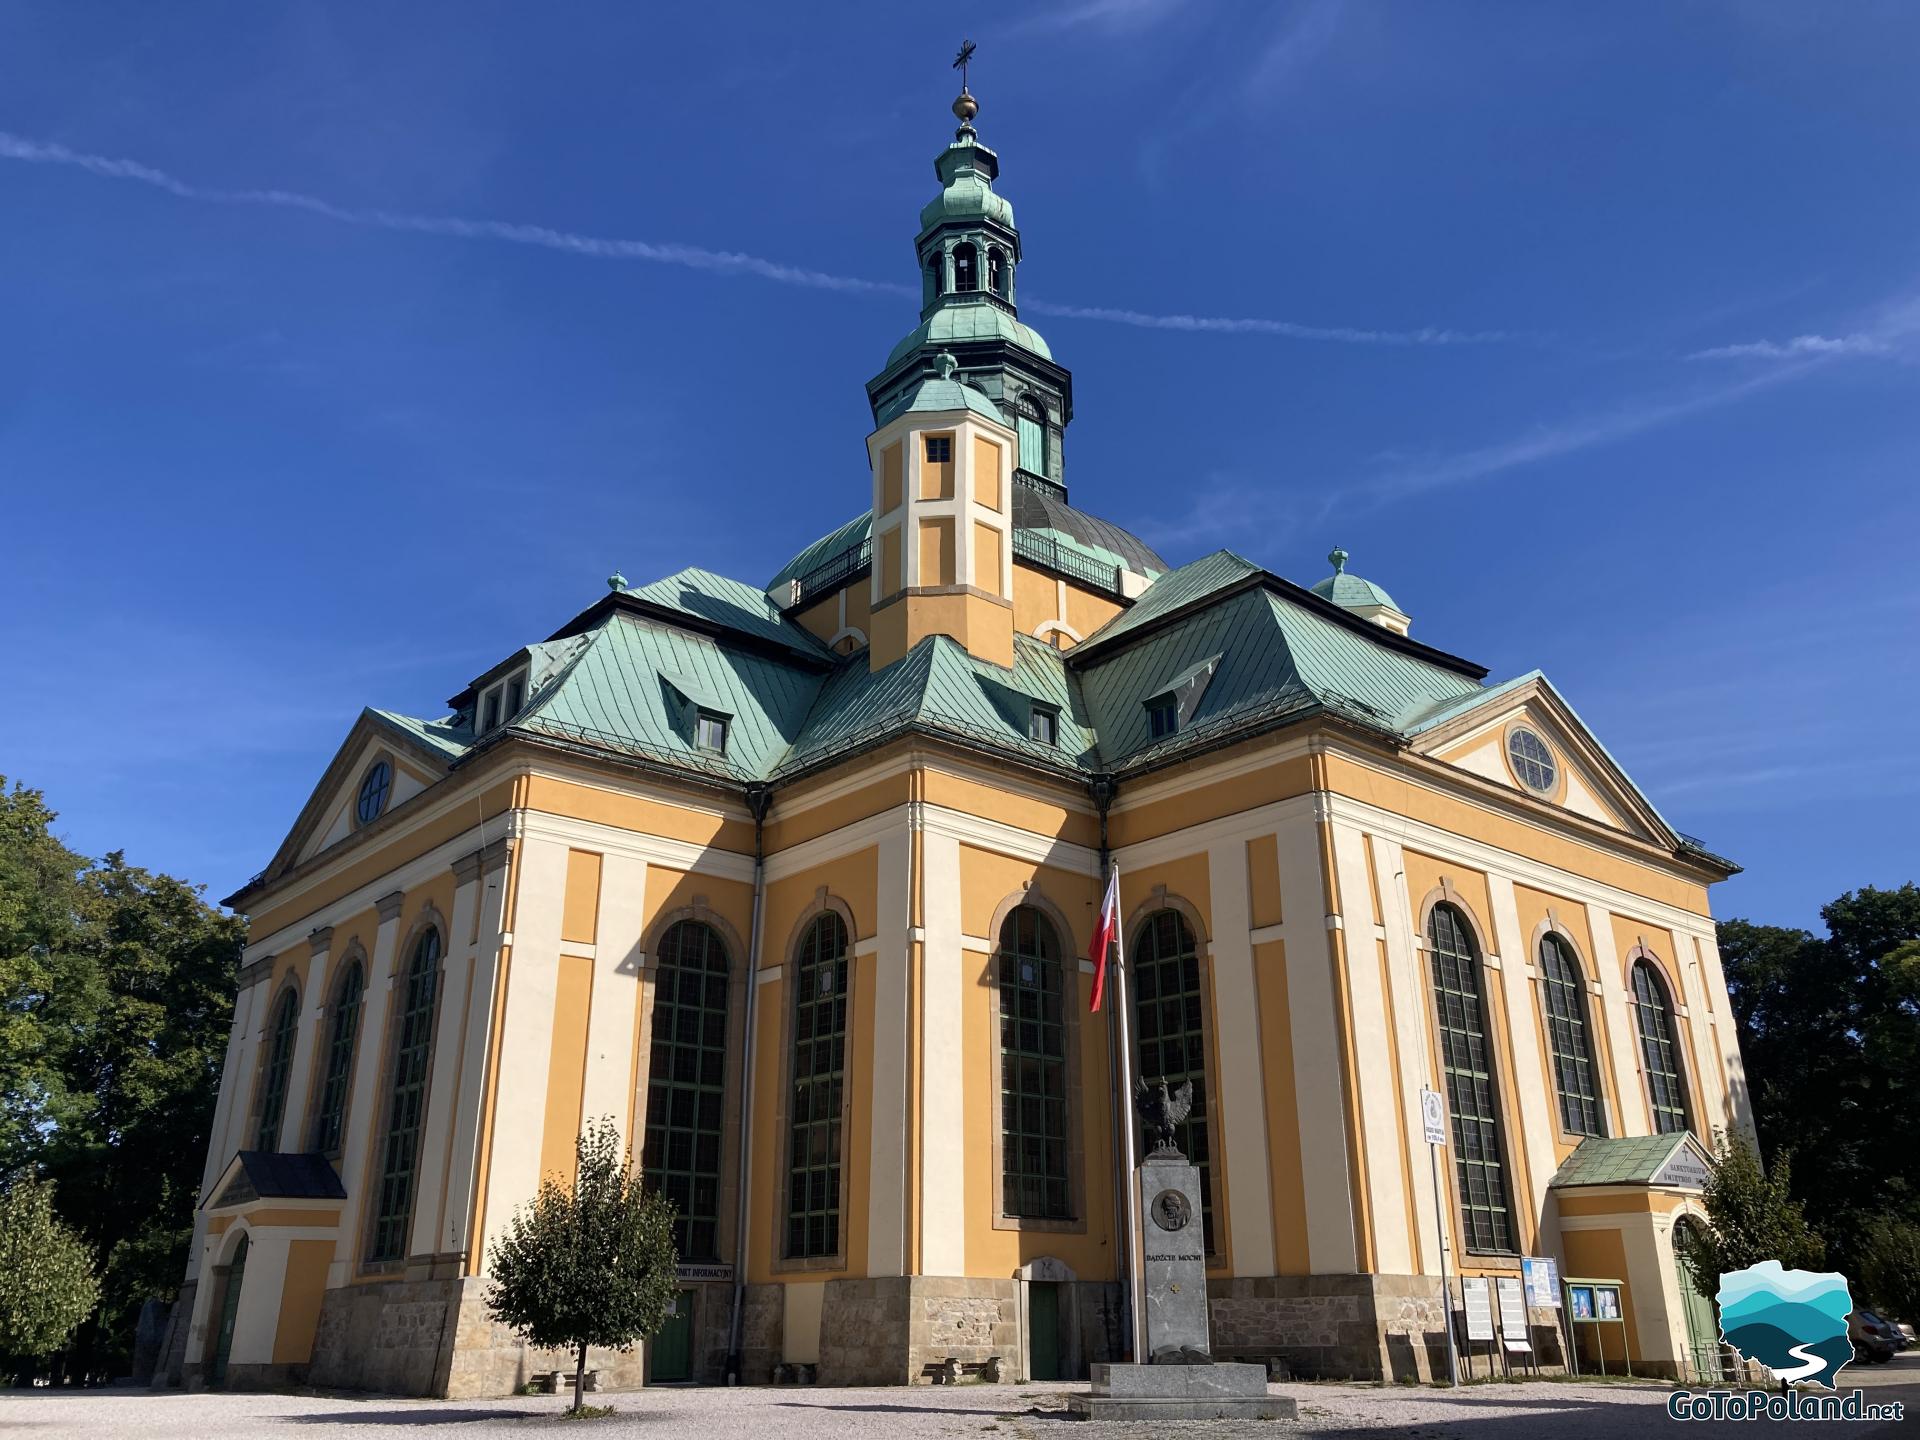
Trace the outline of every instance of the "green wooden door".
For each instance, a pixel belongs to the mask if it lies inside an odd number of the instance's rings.
[[[224,1384],[227,1376],[228,1365],[238,1303],[241,1292],[250,1237],[242,1236],[228,1270],[209,1382],[216,1386]]]
[[[1063,1378],[1061,1371],[1059,1311],[1059,1285],[1052,1283],[1035,1282],[1029,1285],[1029,1359],[1028,1374],[1031,1381],[1055,1381]]]
[[[674,1309],[651,1342],[650,1379],[654,1384],[692,1379],[692,1344],[694,1291],[682,1289],[676,1296]]]
[[[1698,1292],[1690,1274],[1681,1261],[1677,1245],[1674,1258],[1677,1282],[1681,1293],[1687,1335],[1688,1355],[1692,1378],[1699,1381],[1714,1381],[1722,1378],[1719,1345],[1719,1328],[1712,1301]],[[1676,1225],[1676,1231],[1692,1222],[1682,1218]]]

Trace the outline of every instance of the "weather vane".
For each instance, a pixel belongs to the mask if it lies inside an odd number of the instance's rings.
[[[952,63],[952,67],[962,70],[963,92],[968,89],[968,65],[977,48],[974,42],[965,39],[955,59]]]

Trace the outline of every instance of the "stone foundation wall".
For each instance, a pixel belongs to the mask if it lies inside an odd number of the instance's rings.
[[[417,1396],[488,1397],[511,1394],[537,1372],[573,1369],[573,1357],[565,1352],[531,1349],[487,1314],[484,1278],[444,1280],[397,1280],[327,1290],[322,1305],[306,1380],[315,1386]],[[601,1389],[636,1388],[642,1381],[642,1351],[638,1348],[627,1352],[589,1350],[587,1367],[597,1371]]]
[[[1437,1277],[1351,1274],[1249,1278],[1209,1281],[1213,1352],[1222,1359],[1280,1360],[1302,1377],[1425,1381],[1446,1373],[1445,1312]]]
[[[782,1286],[773,1284],[751,1284],[745,1287],[743,1306],[741,1380],[743,1384],[769,1384],[773,1368],[782,1362],[784,1347],[784,1295]]]
[[[1003,1364],[1003,1376],[1011,1380],[1019,1367],[1020,1336],[1016,1282],[1012,1279],[987,1279],[952,1277],[922,1277],[911,1280],[905,1378],[910,1383],[919,1382],[925,1365],[956,1357],[962,1364],[978,1364],[997,1356]]]

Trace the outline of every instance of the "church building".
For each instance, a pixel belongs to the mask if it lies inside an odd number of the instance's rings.
[[[1214,1353],[1285,1362],[1296,1375],[1419,1378],[1446,1373],[1442,1277],[1518,1277],[1524,1256],[1554,1258],[1563,1277],[1617,1284],[1623,1314],[1603,1342],[1649,1372],[1675,1374],[1712,1335],[1673,1260],[1674,1227],[1691,1223],[1716,1132],[1751,1125],[1708,890],[1738,868],[1671,827],[1540,671],[1494,679],[1335,550],[1329,573],[1303,586],[1227,549],[1181,564],[1069,498],[1073,375],[1019,313],[1024,240],[965,91],[913,244],[923,305],[867,385],[869,474],[848,476],[830,528],[772,575],[743,581],[696,568],[633,585],[618,575],[544,636],[501,636],[499,660],[453,687],[444,715],[362,712],[267,867],[227,901],[251,921],[187,1270],[167,1342],[162,1381],[236,1387],[300,1382],[420,1395],[505,1395],[563,1358],[527,1350],[486,1313],[489,1249],[548,1174],[569,1175],[582,1126],[612,1116],[649,1183],[673,1201],[683,1290],[665,1330],[631,1352],[592,1354],[603,1388],[670,1381],[912,1384],[951,1361],[1011,1380],[1071,1379],[1128,1347],[1120,1046],[1136,1076],[1194,1086],[1180,1145],[1200,1171]],[[1095,911],[1117,865],[1128,1009],[1089,1010]],[[1430,1154],[1420,1094],[1444,1096],[1444,1141]],[[1555,1356],[1555,1311],[1533,1310],[1536,1348]]]

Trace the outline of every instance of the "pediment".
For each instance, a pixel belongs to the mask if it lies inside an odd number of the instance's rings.
[[[390,789],[380,819],[388,816],[447,774],[447,761],[405,731],[383,720],[375,711],[363,711],[328,767],[261,879],[269,880],[333,848],[362,828],[356,815],[360,786],[371,768],[384,759],[390,767]]]
[[[1460,710],[1414,739],[1413,750],[1536,800],[1559,807],[1585,819],[1657,844],[1672,845],[1678,840],[1645,797],[1543,677],[1535,676],[1524,683],[1489,693],[1483,701]],[[1529,733],[1544,745],[1552,770],[1550,786],[1540,788],[1541,768],[1528,766],[1513,753],[1515,732]]]

